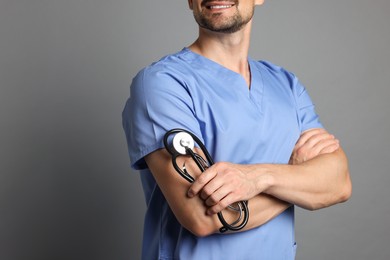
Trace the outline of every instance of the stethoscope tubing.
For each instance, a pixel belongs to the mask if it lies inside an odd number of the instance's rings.
[[[169,130],[164,136],[163,142],[166,149],[172,156],[172,163],[176,171],[185,179],[192,184],[195,180],[192,176],[181,169],[177,164],[176,160],[178,156],[182,155],[175,150],[169,143],[169,137],[174,134],[182,132],[189,134],[199,146],[206,158],[208,163],[208,168],[215,163],[205,146],[202,142],[197,136],[190,132],[184,129],[178,128],[174,128],[176,129]],[[223,226],[218,230],[222,233],[228,231],[238,231],[245,227],[249,219],[249,210],[247,201],[239,201],[237,204],[239,208],[240,216],[238,220],[231,224],[227,223],[223,216],[222,212],[218,212],[217,215],[219,219]],[[186,154],[190,156],[195,162],[201,171],[203,173],[206,169],[201,162],[202,157],[191,150],[193,149],[186,148]],[[235,225],[241,220],[242,220],[239,225]],[[242,212],[244,213],[244,218],[242,218]]]

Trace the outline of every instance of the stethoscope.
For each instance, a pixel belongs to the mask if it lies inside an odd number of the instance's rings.
[[[164,137],[164,145],[167,150],[172,156],[172,163],[176,171],[185,179],[191,183],[195,181],[194,177],[189,174],[184,165],[181,169],[177,164],[177,157],[184,155],[189,155],[195,162],[199,169],[203,172],[212,165],[214,164],[213,160],[205,146],[197,136],[186,130],[176,128],[178,129],[173,129],[167,132]],[[237,212],[239,212],[239,217],[231,224],[227,223],[223,216],[222,212],[217,213],[219,219],[223,226],[218,230],[222,233],[228,231],[237,231],[242,229],[247,224],[249,217],[249,210],[247,201],[241,201],[236,203],[236,207],[229,205],[228,208]],[[206,158],[206,160],[201,156],[193,151],[195,143],[199,146]]]

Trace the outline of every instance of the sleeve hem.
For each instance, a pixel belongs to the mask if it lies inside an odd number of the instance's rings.
[[[132,169],[137,170],[142,170],[148,168],[148,167],[144,159],[144,157],[153,152],[159,149],[161,149],[163,148],[163,144],[159,142],[152,145],[141,150],[140,152],[136,153],[133,154],[130,159]]]

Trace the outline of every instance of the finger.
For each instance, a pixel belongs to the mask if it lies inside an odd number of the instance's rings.
[[[193,182],[188,191],[187,194],[190,198],[196,196],[210,180],[214,178],[217,174],[217,172],[215,168],[213,167],[211,167],[206,170],[206,171],[199,175],[199,177]]]
[[[334,137],[328,134],[317,134],[319,135],[314,135],[298,148],[297,148],[292,152],[294,153],[301,157],[311,157],[312,154],[316,155],[316,151],[318,154],[318,152],[325,147],[321,146],[324,143],[328,141],[333,141]],[[317,150],[315,149],[317,146]]]
[[[331,144],[321,150],[320,153],[321,154],[331,153],[339,149],[340,147],[339,141],[337,140],[338,141],[333,144]]]
[[[336,138],[332,135],[327,133],[322,133],[313,136],[309,139],[306,142],[302,147],[305,147],[309,149],[313,149],[318,145],[322,145],[320,144],[325,143],[328,141],[334,141],[335,139]]]
[[[226,185],[222,186],[216,190],[210,195],[205,198],[205,204],[210,207],[215,205],[219,203],[222,200],[231,192],[231,188],[230,188]]]
[[[299,147],[300,148],[295,147],[292,153],[289,164],[299,164],[306,161],[311,159],[322,153],[328,152],[332,152],[339,147],[337,147],[338,140],[332,135],[325,131],[310,131],[312,132],[309,139],[305,138],[306,142]],[[312,134],[315,133],[317,134]]]
[[[318,142],[311,148],[311,149],[307,151],[306,157],[307,159],[311,159],[321,154],[329,153],[335,151],[338,147],[339,145],[337,140],[335,139],[325,139]]]
[[[322,133],[327,132],[324,129],[320,128],[314,128],[316,129],[311,129],[307,130],[301,134],[300,139],[299,137],[298,141],[295,146],[296,148],[297,149],[298,149],[305,144],[308,140],[314,136],[319,134]]]
[[[223,180],[224,179],[218,178],[218,173],[214,178],[209,181],[202,189],[200,192],[200,197],[204,200],[208,199],[211,196],[216,192],[219,190],[219,192],[220,194],[222,190],[220,190],[223,185],[224,185]]]
[[[221,200],[220,201],[219,203],[209,208],[206,213],[209,215],[212,215],[217,213],[220,212],[226,208],[231,204],[235,202],[234,200],[234,196],[231,194],[229,194]]]
[[[338,141],[335,139],[324,138],[326,139],[320,139],[316,140],[311,144],[306,144],[302,147],[296,152],[296,158],[300,158],[304,161],[306,161],[328,151],[332,152],[332,149],[338,149],[336,148],[332,148],[338,145]]]

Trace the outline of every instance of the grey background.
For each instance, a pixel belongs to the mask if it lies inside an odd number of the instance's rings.
[[[121,112],[128,95],[130,81],[138,70],[164,55],[179,50],[193,41],[198,33],[186,1],[72,0],[0,0],[0,260],[43,259],[139,259],[143,216],[145,205],[138,175],[130,172],[125,141],[121,126]],[[296,228],[299,259],[390,259],[390,201],[389,177],[390,159],[389,121],[390,41],[390,0],[346,0],[342,1],[274,0],[257,9],[253,29],[251,56],[257,59],[265,59],[281,65],[297,74],[309,91],[325,126],[339,138],[349,157],[354,189],[353,197],[345,204],[313,212],[297,209]]]

